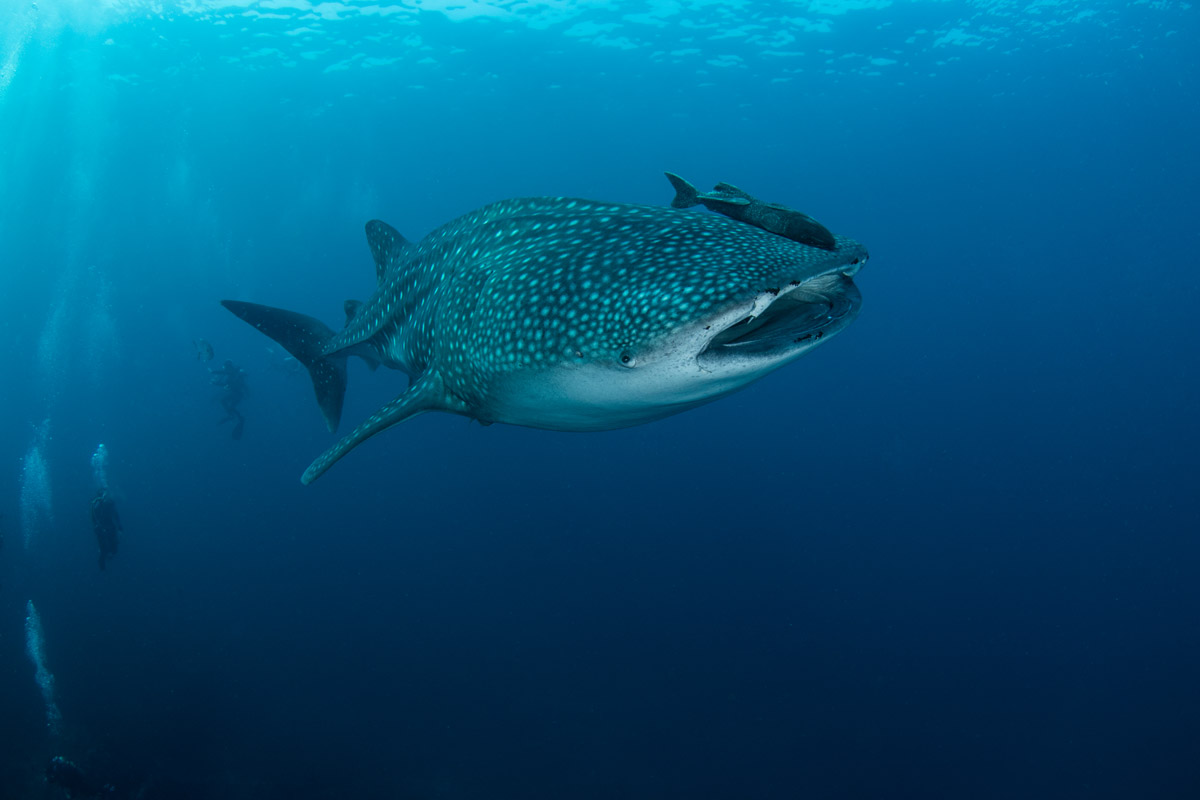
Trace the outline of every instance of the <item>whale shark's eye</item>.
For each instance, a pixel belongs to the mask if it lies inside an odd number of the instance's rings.
[[[633,368],[636,364],[636,358],[628,351],[622,351],[619,356],[619,360],[622,366]]]

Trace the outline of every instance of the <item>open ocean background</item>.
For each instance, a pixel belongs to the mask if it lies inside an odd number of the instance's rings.
[[[42,776],[50,756],[65,755],[124,798],[582,798],[1200,798],[1200,26],[1192,3],[958,0],[347,2],[200,0],[0,0],[0,798],[63,798]],[[303,467],[330,444],[305,375],[290,372],[277,347],[217,305],[222,297],[269,303],[341,324],[343,298],[366,298],[375,282],[362,224],[378,216],[412,239],[469,210],[506,196],[561,195],[662,205],[672,199],[664,168],[706,187],[723,180],[802,210],[870,247],[861,318],[825,347],[735,396],[652,425],[609,433],[565,435],[428,414],[368,441],[310,488],[298,483]],[[250,373],[244,438],[233,441],[191,342],[201,336]],[[118,557],[100,573],[88,517],[94,448],[103,442],[125,530]],[[403,389],[403,376],[352,363],[342,432]],[[41,618],[38,648],[62,721],[52,726],[26,645],[29,602]]]

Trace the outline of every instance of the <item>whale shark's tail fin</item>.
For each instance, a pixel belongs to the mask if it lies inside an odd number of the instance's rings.
[[[676,195],[671,203],[671,207],[681,209],[690,208],[699,204],[698,189],[681,177],[669,172],[664,172],[666,176],[676,191]]]
[[[319,407],[331,433],[337,429],[342,411],[346,384],[346,351],[325,354],[326,347],[335,335],[334,331],[317,319],[294,312],[259,304],[223,299],[220,303],[234,314],[277,342],[309,370]]]

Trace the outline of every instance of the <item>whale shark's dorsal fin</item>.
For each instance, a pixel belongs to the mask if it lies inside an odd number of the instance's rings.
[[[365,230],[367,238],[376,266],[378,284],[383,284],[389,265],[401,260],[410,251],[415,249],[415,245],[405,239],[401,234],[388,224],[379,220],[372,220],[366,223]]]

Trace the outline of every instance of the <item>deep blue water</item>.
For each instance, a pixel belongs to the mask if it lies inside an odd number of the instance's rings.
[[[0,26],[0,483],[0,798],[62,798],[41,776],[51,755],[64,755],[124,798],[1200,798],[1200,274],[1200,106],[1196,8],[1184,3],[1052,2],[1021,7],[995,2],[511,3],[166,3],[5,0]],[[427,414],[370,440],[309,488],[297,477],[330,443],[306,377],[288,372],[278,348],[217,305],[222,297],[264,302],[339,322],[343,298],[368,296],[375,281],[362,223],[378,216],[414,239],[468,210],[508,196],[561,195],[660,205],[671,200],[664,168],[707,186],[722,180],[803,210],[870,247],[861,318],[821,349],[732,397],[647,426],[598,434],[554,433]],[[103,441],[124,526],[119,555],[100,573],[86,509],[94,487],[90,456]],[[201,336],[250,374],[244,438],[233,440],[191,342]],[[400,392],[405,378],[352,363],[342,432]],[[28,602],[40,615],[42,655],[62,722],[50,727],[25,634]]]

